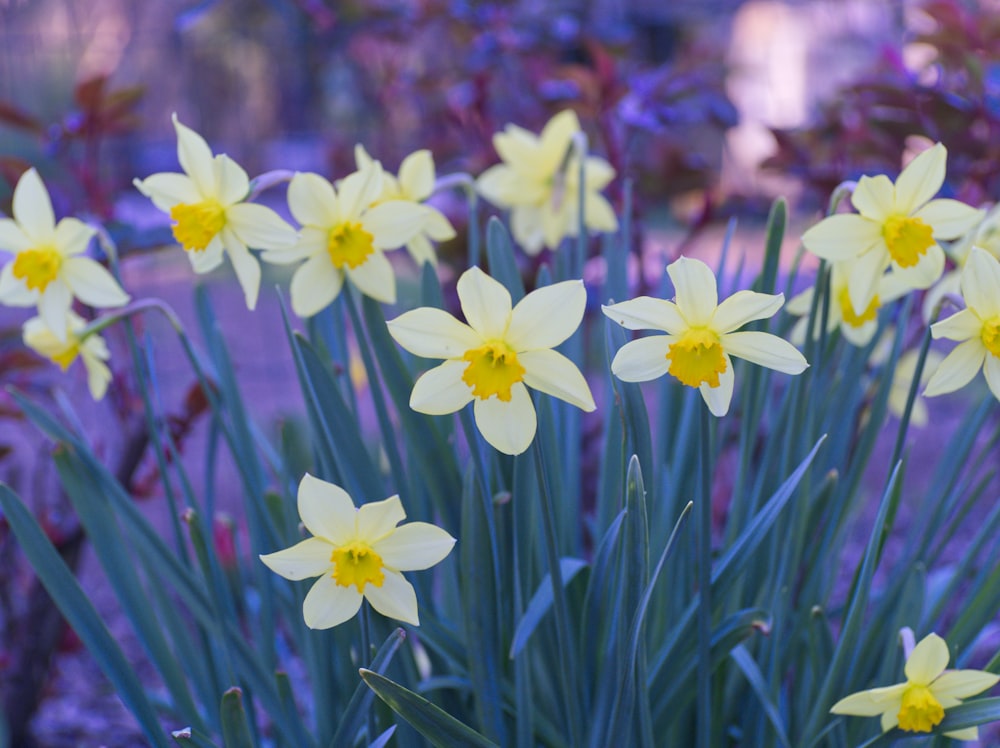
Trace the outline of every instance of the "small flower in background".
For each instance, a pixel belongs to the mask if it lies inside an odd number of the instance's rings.
[[[990,389],[1000,401],[1000,262],[987,251],[974,246],[961,275],[961,289],[967,308],[931,326],[932,335],[935,339],[942,338],[961,342],[945,358],[934,372],[924,392],[924,396],[934,396],[954,391],[966,385],[981,368]]]
[[[23,174],[16,185],[13,197],[13,219],[0,219],[0,251],[14,252],[14,259],[6,264],[0,272],[0,303],[22,307],[37,305],[39,315],[56,340],[67,341],[67,317],[72,305],[74,296],[90,306],[101,308],[122,306],[128,302],[129,297],[110,273],[96,261],[83,255],[96,231],[76,218],[66,217],[56,223],[50,197],[36,170],[32,168]]]
[[[954,239],[972,227],[982,216],[982,212],[953,199],[931,199],[944,184],[947,150],[939,143],[912,159],[894,183],[884,175],[861,177],[852,195],[852,203],[859,213],[834,215],[824,219],[801,237],[806,249],[820,257],[835,262],[855,260],[848,279],[849,296],[856,314],[863,315],[877,291],[882,274],[891,267],[901,281],[916,289],[927,289],[940,277],[944,266],[944,253],[936,241],[940,239]]]
[[[456,288],[467,325],[441,309],[419,308],[388,322],[389,332],[402,347],[420,357],[446,359],[444,363],[420,375],[411,394],[410,408],[433,416],[456,412],[473,400],[476,424],[488,443],[504,454],[519,454],[527,450],[536,432],[536,415],[528,387],[566,401],[588,412],[596,407],[589,388],[582,374],[569,359],[552,349],[570,337],[582,321],[587,297],[582,281],[565,281],[531,291],[514,308],[507,289],[476,266],[462,273]]]
[[[421,228],[405,245],[417,265],[427,262],[437,265],[437,257],[432,242],[448,241],[456,236],[455,230],[445,215],[425,202],[433,194],[436,176],[433,158],[429,150],[423,149],[410,154],[403,160],[397,177],[383,171],[382,193],[376,198],[375,205],[392,200],[402,200],[422,205],[425,215]],[[362,145],[355,146],[356,168],[361,172],[374,162]]]
[[[368,167],[353,173],[341,181],[338,190],[320,175],[309,173],[298,173],[292,178],[288,191],[289,208],[302,227],[299,240],[294,246],[263,254],[266,262],[285,264],[306,260],[293,275],[290,291],[293,310],[301,317],[310,317],[329,305],[340,293],[346,276],[366,295],[384,303],[394,303],[396,298],[395,274],[383,250],[400,247],[421,230],[425,215],[423,207],[408,201],[392,200],[369,208],[382,191],[383,173],[379,162],[371,162]]]
[[[617,353],[612,363],[612,372],[623,381],[634,382],[648,381],[669,373],[687,386],[698,388],[712,413],[720,417],[728,413],[734,385],[731,355],[789,374],[799,374],[809,366],[802,354],[789,343],[778,336],[758,331],[734,332],[751,321],[772,317],[782,306],[785,297],[743,290],[718,303],[716,278],[710,268],[700,260],[681,257],[666,268],[675,289],[675,302],[645,296],[603,307],[604,315],[629,330],[650,329],[668,333],[640,338],[626,343]]]
[[[878,327],[878,311],[883,306],[913,290],[894,273],[882,274],[875,294],[862,314],[855,313],[849,297],[848,284],[853,261],[832,263],[830,281],[830,303],[827,315],[827,334],[839,327],[842,334],[847,341],[856,346],[865,346],[870,342]],[[816,288],[811,287],[789,300],[785,308],[789,314],[801,317],[790,333],[790,340],[797,345],[802,345],[805,341],[811,308]],[[820,331],[820,323],[816,322],[813,335],[818,338]],[[823,314],[820,308],[817,313]]]
[[[311,629],[326,629],[340,624],[355,616],[365,598],[380,614],[417,626],[419,622],[415,590],[400,572],[426,569],[440,562],[450,553],[455,541],[447,532],[429,523],[415,522],[396,527],[406,516],[398,496],[356,507],[351,498],[342,488],[306,474],[298,487],[298,510],[305,528],[314,536],[281,551],[259,557],[275,573],[294,581],[318,576],[303,603],[304,620]]]
[[[917,644],[907,658],[904,670],[907,682],[885,687],[870,689],[852,694],[838,701],[830,710],[834,714],[857,716],[880,716],[883,733],[897,726],[903,731],[929,733],[944,719],[946,710],[960,704],[962,699],[978,694],[992,687],[1000,680],[1000,676],[977,670],[946,670],[950,655],[947,645],[938,635],[931,633]],[[978,728],[973,727],[944,734],[958,740],[978,740]]]
[[[158,173],[134,182],[137,189],[152,200],[156,207],[170,215],[174,237],[185,250],[195,272],[199,274],[210,272],[222,263],[224,255],[228,255],[245,295],[247,307],[252,310],[256,307],[261,275],[260,265],[247,248],[280,249],[293,245],[296,239],[295,231],[272,210],[264,206],[246,202],[250,189],[248,174],[225,154],[213,155],[206,141],[194,131],[180,123],[174,114],[173,120],[178,140],[178,159],[184,173]]]
[[[542,248],[556,249],[565,236],[577,236],[579,219],[579,157],[573,152],[573,137],[582,130],[575,112],[567,110],[556,115],[548,122],[539,136],[513,124],[508,124],[503,132],[494,134],[493,143],[503,162],[486,170],[477,180],[477,190],[489,201],[500,207],[511,209],[511,227],[514,238],[530,255],[538,254]],[[590,156],[585,159],[584,210],[584,225],[594,232],[611,232],[617,229],[617,219],[609,201],[598,193],[615,177],[615,170],[602,158]]]
[[[919,358],[919,350],[910,350],[900,356],[894,371],[888,398],[888,409],[896,418],[901,418],[904,413]],[[927,404],[919,392],[914,400],[911,412],[910,422],[912,426],[923,427],[928,424],[929,418]],[[928,350],[919,385],[925,386],[945,356],[935,351]]]
[[[99,334],[89,334],[82,341],[78,335],[87,327],[85,320],[73,312],[68,312],[64,321],[66,332],[65,340],[61,340],[47,325],[41,317],[35,317],[27,321],[23,328],[23,342],[37,353],[59,365],[65,372],[78,357],[83,361],[87,374],[89,390],[94,400],[99,401],[104,397],[112,377],[110,370],[105,362],[109,360],[110,353],[104,340]]]

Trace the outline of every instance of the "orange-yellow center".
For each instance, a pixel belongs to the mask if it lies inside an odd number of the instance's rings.
[[[53,247],[42,246],[22,251],[17,254],[13,262],[13,275],[23,281],[29,290],[37,290],[42,293],[50,283],[57,278],[62,262],[62,255]]]
[[[886,220],[883,226],[883,237],[893,260],[902,268],[912,267],[918,264],[921,258],[934,243],[932,227],[924,223],[920,218],[909,216],[892,216]]]
[[[875,295],[861,314],[856,313],[850,299],[849,293],[846,286],[838,295],[838,300],[840,307],[843,321],[847,324],[853,327],[860,327],[867,322],[875,320],[880,306],[879,296]]]
[[[502,341],[494,341],[477,348],[466,351],[462,358],[469,362],[462,375],[462,379],[472,390],[474,396],[484,400],[495,395],[501,400],[507,402],[511,400],[511,388],[514,384],[523,380],[526,370],[518,361],[516,353]]]
[[[726,361],[719,337],[714,331],[706,328],[691,328],[670,345],[666,357],[670,362],[669,373],[688,386],[697,387],[704,383],[714,388],[719,386],[719,375],[726,371]]]
[[[984,322],[981,333],[981,338],[984,345],[989,352],[995,357],[1000,358],[1000,315],[998,315]]]
[[[929,733],[943,720],[945,712],[943,707],[926,685],[910,684],[903,693],[900,710],[897,716],[900,729],[905,731]]]
[[[374,252],[373,236],[365,230],[359,222],[342,223],[331,229],[328,236],[327,251],[334,266],[342,269],[345,265],[352,269],[365,263],[370,255]]]
[[[332,550],[331,559],[334,565],[332,575],[337,584],[343,587],[356,586],[358,592],[362,593],[366,584],[370,583],[377,587],[381,587],[384,581],[384,574],[382,570],[382,558],[367,544],[360,541],[355,541]]]
[[[224,209],[216,200],[210,199],[198,203],[190,204],[176,204],[170,211],[170,217],[175,223],[172,228],[175,239],[188,251],[204,251],[212,240],[223,228],[226,222]]]

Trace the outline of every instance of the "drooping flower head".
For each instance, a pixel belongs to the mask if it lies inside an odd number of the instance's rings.
[[[884,175],[861,177],[850,199],[859,213],[832,215],[808,230],[801,238],[806,249],[822,258],[835,262],[855,260],[848,281],[849,297],[857,315],[864,314],[877,290],[882,275],[889,267],[904,282],[914,289],[929,288],[942,274],[945,256],[937,240],[956,238],[973,226],[981,216],[981,212],[954,199],[932,199],[944,184],[947,152],[944,146],[939,143],[912,159],[894,183]]]
[[[443,560],[450,552],[456,540],[446,532],[430,523],[414,522],[398,526],[406,516],[398,496],[356,507],[351,498],[342,488],[306,474],[298,487],[298,510],[303,523],[312,536],[284,550],[259,557],[273,572],[293,581],[319,576],[305,598],[303,606],[304,621],[312,629],[326,629],[340,624],[355,616],[365,598],[380,614],[417,626],[419,621],[416,593],[401,572],[427,569]]]
[[[1000,681],[1000,676],[977,670],[946,670],[950,657],[947,643],[932,632],[916,645],[906,661],[905,668],[906,682],[886,687],[870,689],[852,694],[837,702],[830,711],[835,714],[858,716],[880,716],[883,733],[897,726],[903,731],[929,733],[944,719],[946,710],[958,705],[961,700],[985,691]],[[974,727],[945,734],[959,740],[977,740],[979,730]]]
[[[379,301],[393,303],[396,297],[395,274],[383,250],[400,247],[420,230],[425,217],[423,207],[411,202],[394,200],[370,207],[382,190],[383,173],[379,162],[372,162],[369,167],[347,176],[336,189],[324,177],[311,173],[297,173],[292,179],[288,189],[289,210],[302,227],[298,242],[293,247],[264,253],[263,258],[270,263],[284,264],[306,260],[293,275],[290,292],[293,310],[301,317],[310,317],[330,304],[340,293],[345,277],[350,279],[363,293]]]
[[[56,223],[49,193],[33,167],[23,174],[16,185],[13,197],[13,219],[0,219],[0,250],[14,253],[13,260],[5,264],[0,272],[0,302],[13,306],[37,306],[43,323],[60,342],[67,341],[67,317],[75,297],[91,306],[102,308],[122,306],[130,299],[111,274],[96,261],[84,256],[95,230],[76,218],[66,217]]]
[[[267,207],[247,202],[250,186],[248,174],[225,154],[213,155],[206,141],[194,131],[180,123],[174,114],[173,120],[178,140],[178,159],[184,173],[158,173],[134,182],[135,186],[171,217],[173,237],[185,250],[195,272],[200,274],[209,272],[221,264],[225,255],[229,257],[245,295],[248,308],[254,310],[258,296],[261,273],[259,263],[249,251],[249,247],[264,249],[281,249],[292,245],[296,239],[295,231],[273,211]]]
[[[638,382],[651,380],[668,373],[687,386],[698,388],[712,413],[720,417],[728,413],[734,386],[732,355],[789,374],[800,374],[808,365],[801,353],[781,337],[758,331],[737,332],[738,328],[752,321],[771,317],[781,308],[784,298],[782,294],[772,295],[742,290],[718,304],[716,277],[707,265],[699,260],[681,257],[666,268],[675,290],[675,302],[645,296],[603,307],[606,316],[629,330],[654,330],[666,333],[637,339],[625,344],[612,360],[612,372],[623,381]]]
[[[539,136],[513,124],[508,124],[503,132],[494,134],[493,144],[503,163],[488,168],[477,180],[477,189],[486,199],[498,206],[511,209],[511,225],[513,236],[528,254],[538,254],[544,246],[554,250],[565,236],[577,236],[579,223],[580,161],[573,148],[573,137],[582,130],[575,112],[567,110],[556,115],[548,122]],[[615,170],[601,157],[587,156],[584,166],[584,225],[593,232],[609,232],[617,230],[617,220],[611,205],[599,192],[615,177]]]
[[[382,193],[374,200],[374,205],[391,200],[402,200],[422,205],[424,212],[424,220],[420,229],[405,245],[417,265],[428,262],[436,266],[437,258],[432,242],[448,241],[456,236],[455,230],[444,214],[426,202],[434,192],[435,170],[432,154],[429,150],[421,149],[407,156],[401,163],[398,176],[383,172]],[[356,167],[361,172],[374,161],[361,144],[355,146]]]
[[[520,454],[529,448],[536,431],[536,412],[527,388],[531,387],[591,412],[596,406],[584,377],[569,359],[552,349],[570,337],[582,321],[587,297],[582,281],[565,281],[534,290],[513,307],[509,291],[477,267],[465,271],[456,285],[466,324],[441,309],[421,308],[406,313],[388,323],[390,333],[401,346],[419,357],[445,359],[444,363],[420,375],[410,396],[411,409],[436,416],[456,412],[472,401],[476,424],[488,443],[505,454]]]
[[[959,341],[959,345],[947,355],[930,378],[924,396],[934,396],[954,391],[966,385],[981,369],[992,393],[1000,401],[1000,262],[986,250],[974,247],[962,271],[961,289],[966,305],[965,309],[931,326],[932,337]]]
[[[46,324],[42,317],[35,317],[27,321],[23,328],[23,343],[37,353],[53,362],[65,371],[78,359],[82,360],[87,373],[89,391],[95,401],[103,399],[112,377],[106,362],[110,359],[110,353],[104,340],[98,333],[91,334],[82,339],[80,335],[86,326],[86,321],[78,315],[69,311],[65,323],[66,331],[65,340],[61,340]]]

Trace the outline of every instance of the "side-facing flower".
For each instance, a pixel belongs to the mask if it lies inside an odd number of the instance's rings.
[[[407,201],[393,200],[370,207],[382,190],[383,173],[379,162],[372,162],[369,166],[346,177],[336,190],[324,177],[311,173],[297,173],[292,179],[288,189],[289,210],[302,227],[298,242],[290,248],[264,253],[263,258],[270,263],[285,264],[306,260],[293,275],[290,291],[293,310],[301,317],[310,317],[330,304],[340,293],[345,277],[350,279],[364,294],[384,303],[394,303],[396,296],[395,274],[383,250],[400,247],[420,229],[424,216],[423,207]]]
[[[734,386],[732,355],[789,374],[800,374],[808,365],[801,353],[785,340],[772,334],[755,331],[736,332],[738,328],[752,321],[772,317],[782,306],[785,297],[743,290],[718,303],[716,279],[710,268],[699,260],[682,257],[666,267],[675,290],[675,302],[645,296],[603,307],[606,316],[629,330],[649,329],[667,333],[640,338],[627,343],[618,351],[612,363],[612,372],[623,381],[635,382],[648,381],[669,373],[685,385],[698,388],[712,413],[721,417],[728,413]]]
[[[61,340],[47,325],[41,317],[34,317],[25,323],[22,331],[23,343],[37,353],[57,364],[65,372],[77,358],[82,360],[87,373],[89,390],[94,400],[101,400],[105,395],[112,376],[106,363],[111,355],[104,340],[98,333],[91,334],[81,339],[80,335],[87,325],[84,319],[72,312],[68,312],[64,321],[66,332],[65,340]]]
[[[66,217],[56,223],[49,194],[34,168],[23,173],[16,186],[13,197],[13,219],[0,219],[0,251],[14,252],[14,260],[5,264],[0,274],[0,302],[13,306],[32,306],[37,304],[39,315],[53,335],[62,342],[67,340],[67,319],[74,297],[93,307],[105,308],[121,306],[128,302],[129,297],[109,272],[96,261],[85,256],[86,249],[96,231],[76,218]]]
[[[398,496],[356,507],[351,498],[342,488],[306,474],[298,487],[298,510],[304,526],[313,536],[281,551],[259,557],[273,572],[293,581],[319,576],[306,596],[303,606],[304,621],[312,629],[326,629],[340,624],[355,616],[365,598],[380,614],[417,626],[419,622],[416,593],[401,572],[427,569],[443,560],[450,552],[456,540],[446,532],[430,523],[414,522],[397,526],[406,516]]]
[[[897,726],[903,731],[928,733],[944,719],[945,711],[961,703],[962,699],[978,694],[992,687],[1000,680],[1000,676],[977,670],[946,670],[950,656],[946,642],[933,632],[917,644],[907,659],[904,670],[906,682],[885,687],[870,689],[852,694],[837,702],[830,710],[833,714],[857,716],[880,716],[883,733]],[[945,734],[959,740],[977,740],[979,730],[974,727]]]
[[[945,358],[929,380],[924,396],[934,396],[954,391],[964,386],[982,369],[990,390],[1000,401],[1000,262],[987,251],[974,246],[961,275],[961,289],[967,308],[931,326],[932,336],[961,342]]]
[[[225,154],[214,155],[206,142],[198,133],[180,123],[174,114],[173,120],[178,140],[178,159],[184,173],[158,173],[134,182],[135,186],[173,220],[173,236],[185,250],[195,272],[200,274],[210,272],[222,263],[224,255],[228,255],[243,290],[248,308],[255,309],[261,276],[260,264],[248,248],[280,249],[293,245],[296,239],[295,231],[272,210],[264,206],[246,202],[251,187],[247,173]]]
[[[824,219],[801,237],[808,250],[822,258],[836,262],[855,259],[848,282],[850,300],[857,314],[863,314],[875,294],[883,272],[890,267],[910,287],[920,289],[929,288],[940,276],[944,266],[944,253],[936,240],[956,238],[971,228],[981,217],[982,212],[953,199],[932,199],[944,184],[947,153],[945,147],[939,143],[912,159],[894,183],[885,175],[861,177],[852,195],[852,203],[859,213],[834,215]]]
[[[441,309],[419,308],[388,322],[389,331],[401,346],[419,357],[445,359],[444,363],[424,373],[414,385],[409,406],[419,412],[435,415],[454,413],[473,400],[475,421],[487,442],[505,454],[520,454],[529,448],[536,431],[536,412],[527,388],[531,387],[591,412],[596,406],[584,376],[569,359],[552,349],[570,337],[582,321],[587,297],[582,281],[565,281],[531,291],[513,309],[510,295],[504,286],[474,266],[462,274],[456,288],[467,325]]]
[[[511,209],[511,226],[514,237],[528,254],[538,254],[544,246],[554,250],[564,237],[578,235],[580,182],[579,177],[580,160],[573,147],[574,136],[582,130],[575,112],[567,110],[557,114],[548,122],[539,136],[513,124],[508,124],[503,132],[494,134],[493,144],[503,163],[490,167],[477,179],[477,190],[488,200],[498,206]],[[611,232],[617,229],[617,219],[610,204],[599,192],[615,177],[615,170],[603,158],[588,156],[584,163],[584,225],[592,232]]]
[[[448,241],[456,236],[455,230],[444,214],[426,202],[433,194],[436,176],[432,154],[428,149],[421,149],[407,156],[401,163],[398,176],[383,172],[383,191],[375,200],[375,205],[390,200],[402,200],[422,205],[425,216],[419,231],[406,242],[406,248],[418,266],[426,262],[437,265],[437,257],[432,242]],[[374,161],[361,144],[355,146],[356,167],[361,172]]]

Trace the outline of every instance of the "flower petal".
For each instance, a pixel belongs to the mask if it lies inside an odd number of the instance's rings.
[[[360,609],[363,597],[354,586],[343,587],[328,573],[318,579],[307,594],[303,604],[303,614],[306,625],[312,629],[327,629],[350,620]]]
[[[524,382],[527,386],[572,404],[588,412],[596,409],[592,394],[584,376],[570,359],[551,349],[546,349],[518,353],[518,359],[525,369]]]
[[[193,251],[185,252],[190,262],[195,273],[200,274],[208,273],[215,269],[223,262],[225,255],[224,248],[220,234],[211,239],[204,251]]]
[[[339,294],[343,284],[344,274],[334,266],[325,254],[317,254],[309,259],[295,271],[290,286],[291,303],[294,313],[302,318],[311,317],[331,304]]]
[[[324,481],[306,473],[300,481],[297,497],[297,509],[304,525],[310,533],[329,542],[335,546],[345,545],[354,537],[356,524],[356,510],[352,500],[345,490],[334,484]]]
[[[524,198],[525,193],[522,187],[527,187],[527,195],[536,201],[544,199],[545,191],[539,183],[527,182],[507,164],[499,164],[488,168],[476,179],[476,188],[480,195],[489,202],[500,207],[511,207],[520,203]]]
[[[978,670],[966,669],[964,670],[947,670],[934,680],[930,689],[933,695],[940,700],[946,698],[964,699],[976,695],[993,687],[1000,681],[1000,675]]]
[[[249,192],[249,179],[245,170],[225,154],[216,155],[213,162],[213,168],[215,175],[215,193],[219,202],[224,206],[232,205],[245,199]]]
[[[647,296],[641,296],[623,302],[602,306],[603,313],[613,321],[629,330],[657,330],[673,335],[680,335],[687,330],[689,326],[673,302]]]
[[[884,252],[879,246],[862,255],[850,266],[848,282],[848,293],[851,304],[856,314],[862,314],[867,308],[877,292],[882,275],[890,263],[887,247]],[[884,244],[880,238],[878,242]]]
[[[429,197],[433,191],[435,178],[435,168],[431,152],[426,149],[422,149],[408,155],[402,162],[399,171],[399,182],[405,196],[411,200],[422,201]]]
[[[1000,359],[995,356],[988,354],[985,358],[983,369],[984,375],[990,390],[999,402],[1000,400]]]
[[[587,156],[585,163],[585,170],[584,179],[585,189],[589,192],[600,190],[613,180],[616,174],[615,170],[605,159],[595,156]],[[571,170],[570,175],[574,173]]]
[[[67,314],[70,310],[72,305],[72,293],[69,287],[60,277],[47,285],[45,291],[38,297],[38,307],[39,315],[52,332],[62,342],[66,342],[67,326]]]
[[[87,257],[70,257],[63,261],[61,272],[76,297],[88,305],[101,308],[121,306],[129,302],[130,297],[119,285],[110,272],[97,262]]]
[[[586,304],[586,291],[582,280],[572,280],[557,283],[534,290],[522,298],[511,312],[509,325],[504,339],[517,352],[552,348],[562,343],[576,331],[582,321]]]
[[[411,393],[409,404],[412,410],[430,415],[446,415],[460,410],[473,399],[472,389],[461,378],[469,363],[462,360],[450,360],[424,373],[418,378]]]
[[[346,267],[346,274],[362,293],[380,302],[389,304],[396,303],[396,284],[394,272],[391,264],[383,252],[376,249],[367,259],[364,263],[354,268]]]
[[[950,659],[950,653],[947,645],[943,639],[935,633],[931,633],[918,642],[906,662],[904,669],[905,674],[909,683],[927,686],[931,684],[946,668]]]
[[[969,383],[984,364],[984,360],[988,353],[980,338],[973,338],[962,343],[949,353],[934,372],[922,394],[926,397],[949,393],[959,389]]]
[[[1000,314],[1000,262],[988,252],[978,247],[974,247],[962,272],[961,281],[962,294],[969,308],[975,310],[981,318],[988,319]]]
[[[0,302],[9,306],[22,307],[35,306],[39,297],[38,290],[29,290],[23,281],[13,275],[13,262],[7,262],[0,271]]]
[[[544,212],[542,208],[534,206],[516,206],[511,209],[510,219],[511,231],[515,240],[529,256],[539,255],[545,244]]]
[[[387,322],[389,332],[399,345],[411,353],[420,357],[436,359],[445,358],[460,358],[466,351],[482,346],[483,338],[471,328],[443,310],[429,307],[423,307],[408,312]]]
[[[584,196],[584,211],[586,227],[592,231],[603,232],[615,232],[618,228],[618,222],[617,217],[609,201],[603,196],[595,192],[587,192]]]
[[[289,184],[287,198],[291,215],[303,226],[310,226],[329,229],[338,223],[337,198],[336,192],[330,182],[317,173],[295,173]]]
[[[772,295],[746,290],[741,290],[721,302],[717,308],[711,322],[713,328],[719,335],[728,333],[752,321],[770,318],[780,309],[784,302],[784,295],[780,293]]]
[[[103,361],[89,353],[85,347],[80,350],[80,356],[84,363],[87,375],[88,388],[92,397],[96,402],[102,400],[106,393],[112,377],[110,369]]]
[[[713,388],[704,383],[699,386],[700,392],[711,413],[717,417],[722,417],[727,414],[730,406],[734,387],[734,378],[733,365],[729,354],[724,354],[726,369],[719,376],[719,386]]]
[[[52,242],[55,225],[54,213],[48,192],[35,168],[30,168],[20,178],[14,190],[12,206],[13,216],[26,236],[36,244],[48,244]]]
[[[262,254],[262,259],[270,263],[284,265],[296,263],[318,254],[328,257],[326,250],[328,245],[328,230],[306,225],[301,229],[298,240],[293,246],[267,251]]]
[[[269,554],[263,554],[259,555],[260,560],[274,572],[287,579],[295,581],[318,576],[328,571],[332,567],[331,554],[334,548],[328,541],[319,538],[313,537],[304,540],[288,548]]]
[[[420,233],[415,236],[406,244],[406,248],[414,262],[419,267],[426,262],[433,266],[437,266],[437,257],[433,245],[424,234]]]
[[[931,330],[933,338],[938,339],[943,338],[958,341],[964,341],[981,335],[983,324],[982,320],[973,312],[969,309],[964,309],[951,316],[932,325]]]
[[[530,445],[534,437],[537,426],[535,409],[525,386],[521,383],[515,383],[511,389],[511,401],[505,402],[494,396],[487,399],[475,399],[474,412],[476,423],[485,440],[496,449],[504,454],[515,455],[523,453]]]
[[[442,212],[431,206],[425,204],[426,215],[425,216],[423,230],[429,238],[437,242],[449,241],[457,236],[454,228],[448,219]]]
[[[979,737],[978,727],[971,727],[942,733],[947,737],[960,741],[977,741]]]
[[[893,214],[895,198],[893,182],[885,175],[878,175],[873,177],[865,176],[861,177],[851,197],[851,201],[857,211],[866,218],[880,223]]]
[[[716,276],[704,262],[682,256],[667,267],[667,272],[673,284],[676,296],[675,300],[679,311],[689,325],[695,327],[707,326],[711,321],[718,304]]]
[[[133,184],[142,194],[151,199],[155,206],[168,214],[175,205],[185,203],[197,203],[203,199],[192,179],[186,174],[164,172],[151,175],[144,180],[134,179]]]
[[[539,149],[536,155],[538,171],[547,175],[553,174],[565,158],[567,150],[571,147],[573,136],[581,130],[580,122],[575,112],[567,109],[554,115],[544,127],[539,138]]]
[[[382,167],[378,161],[374,161],[369,168],[352,173],[339,183],[338,206],[339,213],[337,221],[357,221],[364,210],[379,197],[383,186]]]
[[[456,541],[450,534],[433,524],[421,522],[412,522],[398,528],[395,532],[374,544],[373,549],[382,559],[384,566],[400,571],[421,570],[426,569],[440,562],[450,553]]]
[[[666,357],[674,337],[669,335],[653,335],[628,342],[618,350],[611,364],[612,373],[624,382],[640,382],[655,379],[666,373],[670,367],[670,362]]]
[[[945,263],[945,254],[939,245],[933,244],[921,257],[916,265],[904,268],[899,266],[894,260],[892,264],[892,271],[896,276],[898,280],[916,289],[925,289],[937,282],[942,275]]]
[[[179,122],[177,115],[173,113],[172,118],[178,138],[178,160],[184,172],[190,176],[202,199],[219,197],[215,191],[215,174],[214,159],[210,148],[202,136]]]
[[[882,238],[882,224],[859,215],[849,214],[837,214],[824,219],[804,233],[801,238],[806,249],[819,257],[832,261],[842,261],[851,259],[871,249]]]
[[[788,374],[799,374],[807,368],[808,364],[802,354],[793,346],[784,339],[773,334],[755,331],[731,333],[721,336],[721,343],[725,352],[756,364]]]
[[[404,200],[392,200],[380,204],[364,212],[361,221],[364,230],[373,235],[373,245],[379,249],[394,249],[402,246],[420,232],[426,219],[427,209],[416,203]]]
[[[94,228],[75,218],[69,217],[59,221],[54,232],[54,241],[61,254],[65,257],[70,257],[84,253],[96,232]]]
[[[898,711],[903,692],[908,684],[897,684],[892,686],[870,689],[851,694],[835,703],[829,711],[834,714],[869,717],[877,716],[886,712],[890,712],[894,714]]]
[[[384,577],[382,585],[378,587],[370,583],[364,586],[364,596],[376,611],[384,616],[405,622],[415,626],[419,625],[418,607],[414,588],[399,572],[383,568]]]
[[[31,248],[34,244],[23,231],[16,222],[8,218],[0,218],[0,251],[15,252]]]
[[[225,227],[221,234],[223,244],[233,266],[238,280],[244,292],[247,308],[251,310],[255,309],[259,291],[261,276],[260,262],[251,254],[246,246],[229,227]]]
[[[895,182],[895,206],[897,211],[905,215],[911,215],[932,198],[941,189],[945,178],[947,151],[941,143],[937,143],[914,158],[903,170]]]
[[[951,199],[936,199],[926,204],[915,213],[915,217],[919,218],[932,227],[934,238],[948,240],[958,238],[976,226],[983,218],[984,212],[959,201]]]
[[[516,125],[508,124],[503,131],[493,134],[492,142],[497,153],[504,162],[522,178],[526,178],[539,182],[552,175],[561,158],[561,154],[550,167],[542,157],[540,140],[532,133]]]
[[[398,494],[380,501],[369,502],[358,507],[356,518],[358,538],[369,544],[372,544],[385,538],[392,533],[398,524],[405,519],[406,515]]]
[[[477,267],[472,267],[463,273],[457,283],[457,291],[463,313],[469,326],[485,339],[497,339],[504,336],[511,317],[511,296],[504,286]]]
[[[251,203],[239,203],[226,208],[226,219],[228,226],[243,244],[256,248],[278,250],[291,247],[297,242],[297,235],[294,229],[274,211],[264,206]]]

